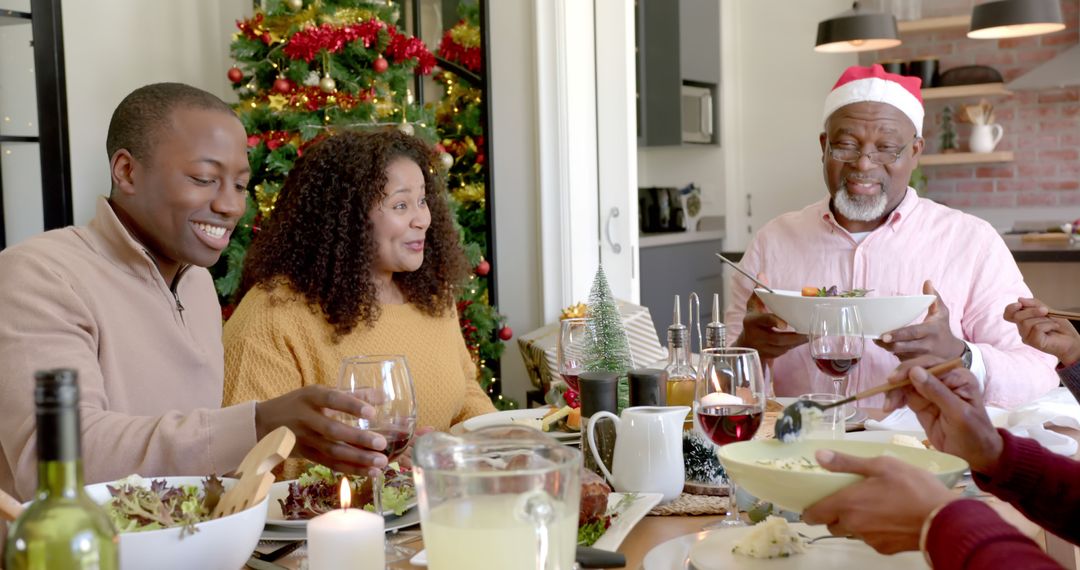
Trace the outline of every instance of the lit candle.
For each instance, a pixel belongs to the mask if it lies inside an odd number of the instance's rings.
[[[702,397],[700,401],[700,407],[714,407],[728,405],[740,405],[744,404],[743,398],[722,392],[712,392]]]
[[[328,512],[310,520],[307,526],[308,552],[308,566],[310,570],[385,570],[384,539],[384,521],[382,516],[358,509],[350,509],[351,499],[351,488],[343,477],[341,487],[341,499],[342,509]]]

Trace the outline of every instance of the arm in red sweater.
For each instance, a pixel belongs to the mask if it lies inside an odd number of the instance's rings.
[[[1052,453],[1031,439],[1017,437],[1004,430],[999,430],[1004,442],[1003,451],[992,473],[974,473],[973,478],[980,488],[1013,505],[1029,519],[1047,530],[1075,544],[1080,544],[1080,466],[1080,462]]]
[[[935,569],[950,570],[975,570],[1012,568],[1030,570],[1060,570],[1060,566],[1033,542],[1004,520],[989,506],[977,500],[958,500],[947,505],[933,518],[925,543],[926,551]]]

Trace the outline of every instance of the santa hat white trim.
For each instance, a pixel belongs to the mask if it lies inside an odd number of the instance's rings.
[[[835,88],[826,96],[823,122],[827,122],[830,115],[838,109],[847,105],[860,102],[875,102],[884,103],[894,106],[906,115],[914,124],[917,136],[922,136],[923,121],[925,112],[922,104],[917,97],[897,82],[875,77],[870,77],[851,81]]]

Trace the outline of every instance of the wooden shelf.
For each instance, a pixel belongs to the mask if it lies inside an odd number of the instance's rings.
[[[988,153],[969,153],[929,154],[922,155],[919,159],[920,166],[952,165],[1003,162],[1011,162],[1015,159],[1012,151],[996,151]]]
[[[898,30],[901,33],[912,33],[966,28],[970,27],[971,15],[954,16],[922,19],[918,20],[902,21],[897,22]]]
[[[1004,83],[998,82],[996,83],[990,83],[966,85],[944,87],[930,88],[923,89],[921,93],[924,100],[958,98],[984,96],[1002,96],[1011,95],[1012,92],[1006,89]]]

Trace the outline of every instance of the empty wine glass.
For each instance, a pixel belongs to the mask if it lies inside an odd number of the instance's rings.
[[[342,414],[340,420],[349,425],[380,434],[386,439],[387,444],[383,452],[387,457],[388,463],[395,460],[408,446],[414,434],[416,419],[416,401],[413,381],[404,356],[398,355],[374,355],[344,358],[341,365],[338,383],[339,390],[351,393],[370,404],[376,411],[375,416],[369,419]],[[379,470],[372,483],[374,513],[385,515],[382,506],[382,495],[384,483],[384,472]],[[415,551],[386,542],[386,559],[388,563],[410,557]]]
[[[846,378],[862,357],[864,348],[863,326],[856,306],[831,303],[816,304],[812,314],[809,338],[809,347],[810,353],[817,367],[833,381],[833,393],[837,395],[845,395],[847,388]]]
[[[557,345],[557,354],[558,372],[566,384],[576,392],[579,391],[578,377],[584,368],[584,360],[585,340],[588,334],[586,318],[571,318],[560,321],[560,334]]]
[[[696,428],[718,446],[751,439],[756,433],[763,419],[766,402],[765,379],[757,350],[745,348],[719,348],[702,350],[702,370],[696,383],[693,407]],[[729,508],[725,518],[704,528],[746,526],[738,514],[735,483],[725,473],[723,478],[727,481],[729,492]]]

